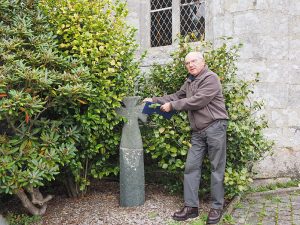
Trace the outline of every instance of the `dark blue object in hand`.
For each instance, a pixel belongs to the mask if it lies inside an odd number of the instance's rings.
[[[142,113],[149,115],[152,115],[150,114],[156,113],[163,116],[164,118],[169,119],[178,111],[173,110],[169,112],[164,112],[160,110],[160,105],[159,105],[153,108],[149,106],[153,105],[151,104],[156,104],[158,103],[146,102],[144,107],[142,111]]]

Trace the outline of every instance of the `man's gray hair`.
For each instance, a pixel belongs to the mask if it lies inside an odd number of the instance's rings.
[[[186,56],[185,58],[188,58],[186,57],[192,55],[198,58],[199,59],[204,59],[203,54],[200,52],[189,52]]]

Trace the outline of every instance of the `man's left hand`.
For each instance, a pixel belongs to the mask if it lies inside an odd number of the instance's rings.
[[[172,109],[172,107],[171,103],[166,103],[162,105],[161,104],[160,110],[166,112],[170,112]]]

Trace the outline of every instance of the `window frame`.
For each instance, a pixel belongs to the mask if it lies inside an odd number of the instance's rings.
[[[152,47],[151,44],[151,0],[144,0],[144,3],[141,8],[140,23],[140,28],[141,32],[140,37],[141,48],[145,49],[166,48],[170,46],[176,45],[176,41],[177,35],[181,33],[180,30],[180,19],[181,1],[179,0],[172,0],[172,44],[170,45],[160,46],[156,46]],[[205,35],[206,33],[206,11],[205,13]],[[204,1],[205,6],[204,6],[206,9],[206,1]]]

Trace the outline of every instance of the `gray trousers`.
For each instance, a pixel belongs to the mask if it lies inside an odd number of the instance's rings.
[[[226,162],[226,140],[227,120],[218,120],[211,125],[205,130],[201,132],[193,132],[192,134],[191,143],[192,145],[188,152],[187,158],[185,166],[184,177],[184,196],[185,206],[194,207],[199,207],[199,199],[198,194],[200,182],[201,174],[201,169],[204,156],[208,153],[208,155],[211,165],[211,186],[212,208],[218,209],[222,209],[224,204],[224,183],[223,185]]]

